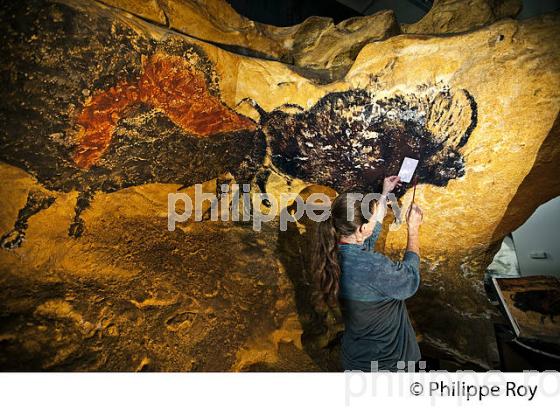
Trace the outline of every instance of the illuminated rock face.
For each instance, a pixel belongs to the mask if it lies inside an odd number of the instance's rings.
[[[368,43],[385,39],[401,33],[426,34],[460,33],[481,27],[505,18],[513,18],[520,12],[522,5],[521,0],[478,0],[466,2],[459,0],[436,0],[431,9],[421,20],[413,24],[398,24],[391,10],[382,11],[370,16],[352,18],[335,25],[329,17],[310,17],[300,24],[290,27],[277,27],[252,21],[238,14],[226,0],[164,0],[139,2],[131,0],[106,0],[105,3],[190,36],[235,50],[239,53],[264,57],[290,64],[300,73],[320,80],[342,78],[350,68],[360,50]]]
[[[402,25],[402,31],[406,33],[425,34],[458,33],[464,32],[482,27],[504,18],[515,18],[521,10],[522,6],[522,1],[516,0],[477,0],[466,2],[454,0],[435,0],[433,5],[430,10],[422,19],[415,23]]]
[[[496,313],[486,302],[481,278],[502,237],[520,225],[539,204],[560,193],[559,167],[560,54],[555,46],[560,38],[560,15],[546,16],[521,23],[508,19],[463,35],[441,37],[398,35],[393,23],[378,16],[379,41],[365,46],[373,37],[356,37],[358,20],[343,22],[348,32],[319,36],[321,30],[335,30],[328,24],[307,22],[295,28],[254,31],[255,24],[232,14],[231,24],[237,24],[220,42],[221,29],[197,36],[213,43],[246,47],[231,40],[248,33],[277,33],[250,43],[263,45],[279,62],[247,58],[89,1],[37,2],[28,0],[1,11],[0,176],[3,202],[0,212],[2,311],[0,368],[81,370],[317,370],[338,368],[336,338],[342,328],[332,315],[317,315],[307,280],[310,221],[280,231],[277,219],[255,233],[250,224],[213,221],[179,224],[176,231],[167,231],[167,194],[202,182],[206,191],[216,191],[216,182],[231,179],[278,197],[282,192],[333,192],[355,187],[376,191],[381,176],[397,173],[404,155],[420,158],[416,201],[424,209],[425,221],[421,229],[422,288],[407,305],[426,345],[487,367],[494,357],[491,318]],[[130,9],[126,2],[109,2],[161,25],[185,32],[184,27],[216,27],[215,22],[233,11],[208,1],[206,10],[195,2],[144,2],[142,10]],[[389,232],[388,220],[377,249],[398,259],[407,241],[405,228]],[[275,49],[281,31],[282,44],[300,38],[296,32],[306,27],[324,27],[318,31],[319,42]],[[345,56],[341,65],[318,62],[313,68],[304,60],[314,53]],[[472,28],[515,13],[515,7],[472,19]],[[434,22],[441,13],[461,9],[439,1],[424,20]],[[408,185],[397,193],[401,206],[409,206],[411,193]],[[425,23],[404,31],[426,34]],[[468,24],[433,31],[461,32]],[[299,69],[281,63],[289,54]],[[322,79],[341,79],[318,85],[318,69]]]
[[[289,27],[277,27],[252,21],[240,15],[224,0],[212,0],[198,1],[188,0],[148,2],[143,3],[127,0],[110,0],[106,3],[189,36],[215,44],[243,55],[255,56],[278,61],[288,64],[297,72],[320,81],[329,81],[335,78],[341,78],[347,73],[359,52],[367,43],[385,39],[396,34],[400,34],[401,30],[391,10],[385,10],[370,16],[349,19],[336,25],[331,18],[321,17],[310,17],[300,24]]]

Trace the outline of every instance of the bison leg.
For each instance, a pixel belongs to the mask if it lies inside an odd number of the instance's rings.
[[[232,220],[236,220],[233,214],[241,211],[246,215],[252,215],[252,200],[244,201],[245,210],[240,210],[238,206],[234,208],[233,201],[238,201],[244,193],[248,193],[250,199],[252,194],[257,186],[260,192],[266,193],[266,182],[270,173],[268,170],[261,170],[255,176],[247,175],[239,175],[235,178],[229,173],[224,174],[217,178],[216,189],[216,194],[218,209],[218,215],[221,215],[226,210],[221,208],[223,204],[221,198],[227,194],[231,195],[228,204],[227,210]],[[204,214],[203,220],[209,219],[211,212],[211,207]],[[232,185],[235,179],[239,192],[233,192]],[[268,199],[264,198],[262,202],[265,206],[270,207],[271,205]],[[249,192],[245,187],[249,187]],[[235,200],[234,195],[238,195]]]
[[[28,222],[29,218],[42,210],[50,207],[55,200],[55,198],[47,195],[39,191],[30,191],[28,195],[26,203],[22,209],[18,213],[14,228],[5,234],[0,239],[0,246],[5,249],[12,249],[20,247],[25,237],[25,233],[28,226]]]
[[[81,217],[82,211],[88,208],[94,196],[94,192],[90,190],[86,190],[80,192],[78,196],[75,208],[75,213],[74,218],[69,228],[68,235],[72,237],[76,238],[80,237],[83,233],[85,229],[85,225],[84,221]]]
[[[257,191],[263,194],[266,194],[266,184],[271,171],[267,168],[263,167],[253,174],[246,174],[236,175],[236,180],[240,190],[240,195],[243,195],[243,219],[245,222],[247,214],[249,217],[253,215],[253,211],[252,194]],[[267,207],[271,207],[271,203],[267,198],[263,198],[261,203]],[[248,201],[245,200],[246,194],[249,196]],[[246,187],[250,188],[248,193]]]
[[[210,220],[212,215],[212,209],[215,205],[218,211],[217,215],[219,219],[225,210],[221,208],[222,204],[221,198],[231,192],[231,185],[233,181],[233,177],[230,173],[226,173],[221,175],[217,177],[216,182],[216,199],[211,205],[204,213],[202,217],[202,221]],[[227,208],[231,213],[231,200],[229,200]]]
[[[259,189],[261,193],[266,194],[266,185],[269,177],[271,173],[270,169],[266,168],[262,168],[264,169],[259,170],[255,178],[255,182]],[[266,198],[262,199],[262,204],[269,208],[271,207],[271,205],[270,201]]]

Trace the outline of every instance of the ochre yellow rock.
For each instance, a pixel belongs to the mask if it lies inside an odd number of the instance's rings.
[[[75,1],[13,4],[2,20],[17,16],[19,22],[1,35],[6,55],[0,66],[8,74],[0,89],[1,109],[10,109],[0,136],[0,195],[3,199],[0,224],[8,249],[0,249],[0,295],[9,324],[0,358],[1,369],[108,370],[293,370],[336,369],[336,313],[319,319],[311,302],[307,271],[309,228],[292,224],[282,232],[276,219],[255,232],[247,223],[189,222],[167,231],[167,195],[202,181],[208,191],[230,176],[240,182],[258,182],[263,168],[271,173],[263,184],[274,198],[287,191],[305,197],[314,192],[332,193],[354,183],[373,190],[370,177],[395,172],[405,152],[425,155],[415,199],[425,212],[421,234],[422,284],[419,293],[407,303],[424,342],[487,368],[495,358],[491,318],[498,313],[487,303],[482,286],[482,275],[503,236],[521,224],[539,204],[559,194],[560,132],[560,13],[551,14],[520,22],[508,18],[477,30],[450,36],[400,35],[366,45],[343,79],[319,85],[280,62],[246,57],[165,29],[94,2]],[[377,249],[397,259],[405,247],[406,227],[391,231],[387,219]],[[87,148],[105,150],[87,170],[75,162],[75,154],[86,148],[74,137],[84,130],[89,137]],[[184,65],[162,64],[165,70],[154,70],[149,61],[153,56],[165,64],[184,58]],[[406,209],[413,195],[409,188],[399,194],[400,205]],[[138,83],[150,66],[151,92]],[[240,128],[217,127],[222,118],[220,112]],[[24,22],[37,28],[36,35],[18,29]],[[196,127],[175,113],[183,106]],[[191,130],[227,129],[227,132],[192,134]],[[188,94],[181,91],[194,77],[196,86]],[[382,148],[390,145],[398,154],[386,155]],[[76,27],[71,37],[59,27]],[[209,24],[201,14],[199,27]]]
[[[369,16],[351,18],[335,25],[330,18],[312,17],[297,25],[289,27],[277,27],[252,21],[240,15],[224,0],[167,0],[140,2],[125,0],[111,0],[106,3],[198,39],[225,46],[240,53],[274,59],[304,69],[303,74],[325,81],[343,77],[351,66],[359,51],[368,43],[385,39],[403,32],[413,34],[432,34],[459,33],[475,29],[505,18],[514,18],[520,11],[523,3],[519,0],[479,0],[466,2],[462,0],[436,0],[427,14],[415,24],[398,24],[392,11],[388,9]]]
[[[116,7],[158,24],[165,25],[167,24],[167,19],[165,13],[158,0],[143,0],[139,1],[135,0],[104,0],[101,2],[111,6]]]
[[[159,5],[125,0],[111,0],[111,5],[161,24],[161,20],[151,16],[165,12],[167,27],[195,38],[219,45],[238,53],[280,61],[303,69],[300,73],[325,81],[343,77],[350,67],[361,48],[369,42],[381,40],[400,33],[400,29],[392,11],[388,10],[369,16],[352,18],[335,25],[331,18],[321,17],[310,17],[300,24],[289,27],[277,27],[252,21],[240,15],[224,0],[207,0],[203,2],[191,0],[160,0]]]
[[[472,1],[452,0],[435,0],[431,8],[425,16],[417,22],[412,24],[401,24],[402,32],[413,34],[429,34],[460,33],[479,28],[504,18],[515,18],[521,10],[523,3],[519,0],[476,0]]]

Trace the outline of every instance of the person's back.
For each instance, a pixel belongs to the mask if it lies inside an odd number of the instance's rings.
[[[394,261],[373,249],[380,233],[386,210],[386,196],[399,182],[399,176],[384,178],[383,191],[374,213],[364,211],[361,201],[356,201],[354,193],[344,193],[338,196],[332,204],[329,218],[319,223],[315,245],[313,269],[325,301],[330,305],[340,304],[346,326],[342,340],[342,365],[345,370],[389,370],[408,369],[411,363],[420,360],[420,352],[404,301],[416,292],[420,283],[419,267],[420,263],[418,233],[423,213],[417,205],[412,204],[407,215],[408,233],[408,243],[402,261]],[[404,366],[399,366],[399,362],[404,362]]]
[[[345,370],[397,370],[398,361],[405,362],[405,366],[420,359],[420,351],[409,319],[404,300],[415,293],[420,283],[419,268],[419,256],[414,252],[406,251],[402,262],[393,262],[385,256],[374,251],[374,245],[382,226],[378,221],[371,237],[366,240],[363,245],[353,244],[339,244],[338,254],[341,271],[339,299],[346,329],[342,339],[342,365]]]

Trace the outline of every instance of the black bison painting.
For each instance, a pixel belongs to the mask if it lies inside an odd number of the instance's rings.
[[[309,111],[293,104],[285,108],[297,111],[291,114],[280,108],[268,114],[252,100],[248,100],[260,114],[260,124],[267,138],[272,158],[272,164],[283,174],[309,182],[328,186],[340,192],[351,188],[367,190],[376,189],[373,183],[382,179],[383,175],[397,174],[405,156],[421,159],[417,172],[418,181],[444,187],[450,179],[464,176],[464,161],[458,149],[464,145],[476,125],[476,104],[473,97],[464,89],[453,93],[444,86],[425,102],[412,95],[400,95],[378,99],[368,91],[360,89],[331,93],[322,98]],[[439,136],[430,131],[430,129],[446,127]],[[460,114],[458,118],[452,118],[453,108]],[[396,196],[402,196],[402,189]]]
[[[172,183],[188,186],[231,173],[237,183],[251,183],[255,189],[265,190],[267,175],[273,170],[286,177],[328,186],[339,192],[349,188],[376,189],[375,182],[382,176],[397,173],[404,156],[419,158],[418,182],[440,186],[464,175],[464,159],[459,149],[464,146],[477,123],[477,107],[474,99],[466,89],[454,90],[444,84],[417,86],[417,91],[378,95],[366,88],[327,93],[309,109],[289,104],[267,112],[255,100],[243,99],[239,104],[251,104],[259,118],[257,122],[226,105],[219,93],[219,76],[202,48],[179,37],[170,37],[162,41],[148,40],[122,23],[104,15],[89,16],[61,3],[27,0],[13,3],[0,11],[0,20],[3,26],[0,48],[0,119],[4,125],[0,131],[0,161],[24,170],[49,190],[57,192],[79,191],[74,218],[68,234],[78,237],[85,231],[80,215],[97,192],[112,192],[128,187],[151,183]],[[43,193],[31,192],[11,231],[1,237],[1,247],[14,248],[22,244],[29,217],[52,204],[55,199]],[[396,196],[404,195],[405,187]]]

